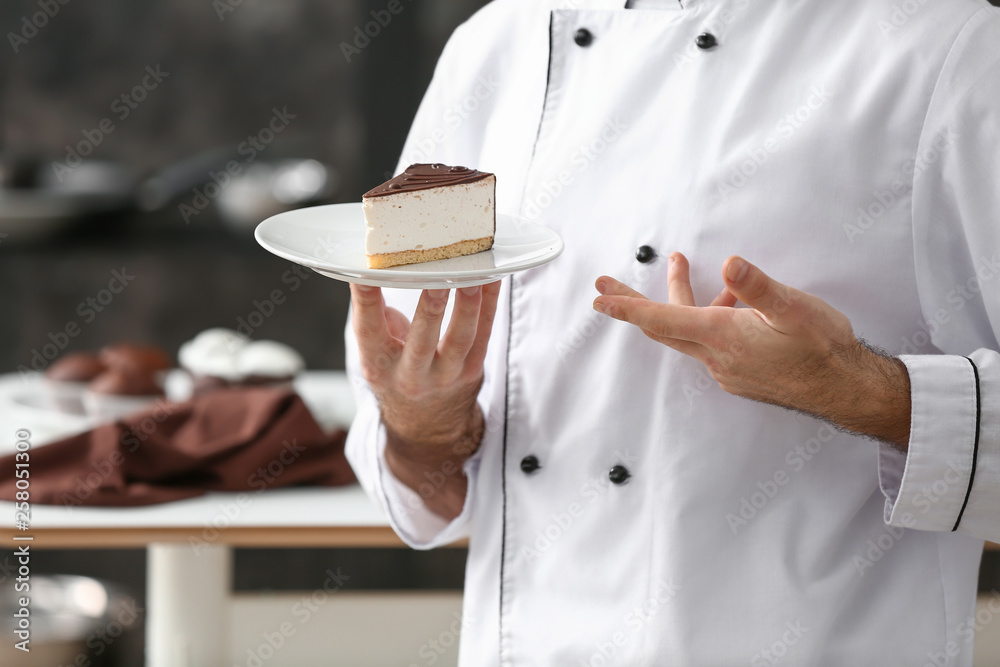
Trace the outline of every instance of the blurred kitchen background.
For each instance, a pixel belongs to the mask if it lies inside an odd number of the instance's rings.
[[[251,331],[254,338],[278,339],[300,350],[310,369],[343,369],[343,329],[349,301],[347,285],[320,277],[288,281],[290,264],[263,251],[252,239],[253,225],[278,208],[316,203],[351,202],[394,171],[404,137],[446,38],[485,0],[398,0],[403,8],[373,37],[356,41],[361,27],[389,5],[387,0],[4,0],[0,5],[0,146],[0,374],[47,363],[45,346],[58,345],[62,351],[95,350],[115,340],[152,343],[172,352],[205,327],[239,327],[279,288],[287,299]],[[465,549],[446,549],[428,553],[397,549],[236,549],[232,584],[234,593],[251,595],[237,619],[248,634],[267,627],[268,612],[256,599],[288,600],[322,586],[327,569],[339,567],[353,575],[345,588],[361,601],[381,596],[402,610],[397,617],[375,610],[384,623],[371,639],[400,637],[408,618],[437,614],[447,629],[462,585]],[[145,609],[145,553],[138,549],[115,550],[37,550],[31,575],[84,575],[113,583]],[[100,664],[141,665],[144,619],[141,612],[128,634]],[[239,159],[255,180],[213,188],[231,158]],[[116,270],[135,277],[106,303],[86,302],[106,289]],[[981,574],[982,590],[1000,588],[996,554],[987,552]],[[14,571],[11,551],[0,550],[0,583],[9,583]],[[455,650],[418,656],[421,664],[454,664]],[[62,333],[70,322],[80,323],[80,332],[62,350]],[[305,647],[285,650],[278,664],[289,665]],[[43,4],[56,10],[40,26],[34,20]],[[983,655],[1000,640],[982,634]]]
[[[281,279],[291,265],[264,252],[253,242],[252,227],[270,210],[266,201],[253,209],[258,188],[217,194],[208,175],[219,174],[230,153],[250,170],[292,159],[316,160],[300,173],[289,174],[286,190],[311,189],[325,174],[326,184],[317,195],[318,201],[351,202],[395,169],[405,134],[450,31],[485,2],[481,0],[399,1],[404,9],[361,50],[354,47],[358,29],[387,7],[386,0],[218,0],[53,2],[59,12],[38,30],[27,30],[24,21],[39,11],[38,0],[5,0],[0,6],[0,24],[7,35],[0,60],[0,142],[5,188],[0,206],[0,369],[11,370],[25,364],[70,320],[88,319],[71,347],[92,350],[116,339],[147,341],[173,350],[206,326],[238,326],[275,287],[289,292],[288,302],[253,333],[254,337],[279,339],[299,349],[312,369],[343,367],[342,328],[347,301],[347,286],[315,277],[293,292]],[[136,278],[101,311],[77,307],[104,288],[122,266]],[[72,151],[86,151],[80,167],[57,174],[51,163],[74,164]],[[283,129],[265,146],[276,109]],[[251,135],[264,147],[252,159]],[[140,199],[159,210],[141,210]],[[307,168],[323,165],[320,175]]]
[[[33,365],[71,321],[81,327],[63,351],[95,350],[115,340],[152,343],[172,352],[206,327],[239,327],[276,288],[288,299],[251,332],[253,337],[283,341],[302,353],[310,369],[343,369],[343,331],[349,300],[346,284],[317,276],[292,283],[285,278],[292,265],[263,251],[253,240],[253,226],[278,207],[354,201],[394,170],[409,125],[448,35],[486,0],[400,0],[401,10],[366,44],[357,31],[388,6],[387,0],[52,0],[47,20],[38,21],[39,0],[3,0],[0,11],[0,205],[0,374]],[[423,590],[431,597],[416,609],[438,609],[447,628],[463,581],[464,548],[421,553],[400,549],[236,549],[233,592],[279,596],[321,587],[329,567],[353,574],[344,589],[361,594],[403,596],[401,605]],[[80,574],[116,583],[145,608],[145,552],[136,550],[36,550],[31,575]],[[94,664],[141,665],[143,614],[133,628]],[[213,190],[212,178],[232,156],[259,180]],[[107,303],[83,305],[107,288],[115,270],[135,277]],[[0,583],[11,582],[12,553],[0,548]],[[284,202],[260,195],[277,172]],[[295,664],[293,648],[284,650],[280,664]],[[255,619],[250,611],[242,624],[252,628]],[[444,662],[456,660],[453,647]]]

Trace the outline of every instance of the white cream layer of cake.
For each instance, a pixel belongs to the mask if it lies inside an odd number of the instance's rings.
[[[493,236],[495,216],[493,197],[496,179],[492,175],[475,182],[438,187],[367,198],[362,201],[366,222],[365,248],[368,255],[437,248],[460,242]]]

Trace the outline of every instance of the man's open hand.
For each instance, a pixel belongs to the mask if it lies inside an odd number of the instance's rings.
[[[395,477],[415,490],[427,482],[426,473],[444,472],[450,483],[431,497],[423,498],[428,507],[446,518],[456,516],[461,509],[465,494],[465,476],[460,474],[462,462],[476,449],[482,436],[483,418],[476,401],[483,376],[483,366],[501,284],[497,282],[484,286],[455,290],[455,303],[447,330],[441,337],[442,323],[449,295],[449,290],[426,290],[421,294],[412,323],[397,310],[386,306],[380,289],[351,284],[354,332],[358,343],[361,370],[379,402],[383,422],[387,431],[386,460]]]
[[[601,295],[594,302],[594,309],[638,327],[650,338],[701,361],[723,389],[732,394],[813,414],[848,430],[878,438],[905,447],[908,440],[910,407],[908,374],[901,361],[873,351],[855,336],[848,317],[817,297],[774,281],[757,267],[736,256],[725,261],[722,273],[724,288],[709,307],[696,307],[691,287],[687,258],[674,252],[668,272],[669,303],[655,303],[613,278],[602,276],[595,284]],[[751,307],[733,308],[738,300]]]

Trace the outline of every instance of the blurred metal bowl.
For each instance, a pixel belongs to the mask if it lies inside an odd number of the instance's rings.
[[[135,600],[111,584],[87,577],[64,575],[30,577],[28,591],[15,591],[15,575],[11,575],[0,586],[0,614],[6,640],[0,644],[0,665],[16,665],[20,667],[54,667],[62,665],[94,664],[94,655],[108,655],[112,650],[112,645],[137,624],[141,610],[137,608]],[[29,597],[30,629],[30,653],[15,648],[15,614],[20,608],[18,601],[22,597]]]
[[[127,168],[115,163],[89,159],[58,178],[51,171],[34,162],[17,168],[30,175],[19,183],[14,178],[0,177],[0,232],[9,235],[3,240],[11,242],[33,242],[48,239],[67,229],[82,219],[123,211],[134,205],[135,178]],[[0,165],[7,165],[1,158]]]
[[[333,169],[314,159],[290,159],[273,162],[262,162],[251,165],[228,186],[222,190],[217,202],[223,221],[238,232],[245,232],[253,229],[265,219],[282,212],[323,202],[333,195],[337,187],[337,178]]]
[[[247,164],[244,158],[227,149],[218,149],[183,160],[164,169],[144,182],[139,189],[138,201],[145,211],[158,211],[180,200],[199,211],[210,208],[216,209],[222,222],[243,237],[264,219],[288,210],[330,202],[341,184],[338,172],[331,166],[311,158],[293,158],[260,160]],[[201,198],[203,205],[196,205],[191,193]]]

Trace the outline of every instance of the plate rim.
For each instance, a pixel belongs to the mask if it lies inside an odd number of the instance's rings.
[[[286,252],[262,238],[264,228],[274,224],[274,220],[304,211],[316,212],[321,209],[362,207],[362,202],[342,202],[293,210],[273,215],[258,223],[254,231],[254,238],[263,249],[281,258],[317,271],[321,275],[350,282],[354,279],[388,283],[393,287],[407,287],[418,281],[456,283],[479,280],[481,285],[486,278],[501,278],[507,275],[535,268],[559,258],[565,248],[565,243],[560,235],[554,230],[537,222],[514,216],[498,213],[496,215],[521,224],[532,225],[552,235],[551,250],[543,251],[539,257],[522,264],[508,267],[492,267],[488,269],[473,269],[431,272],[407,270],[401,267],[392,267],[388,269],[357,268],[331,264]],[[357,273],[362,275],[348,275],[344,272]]]

